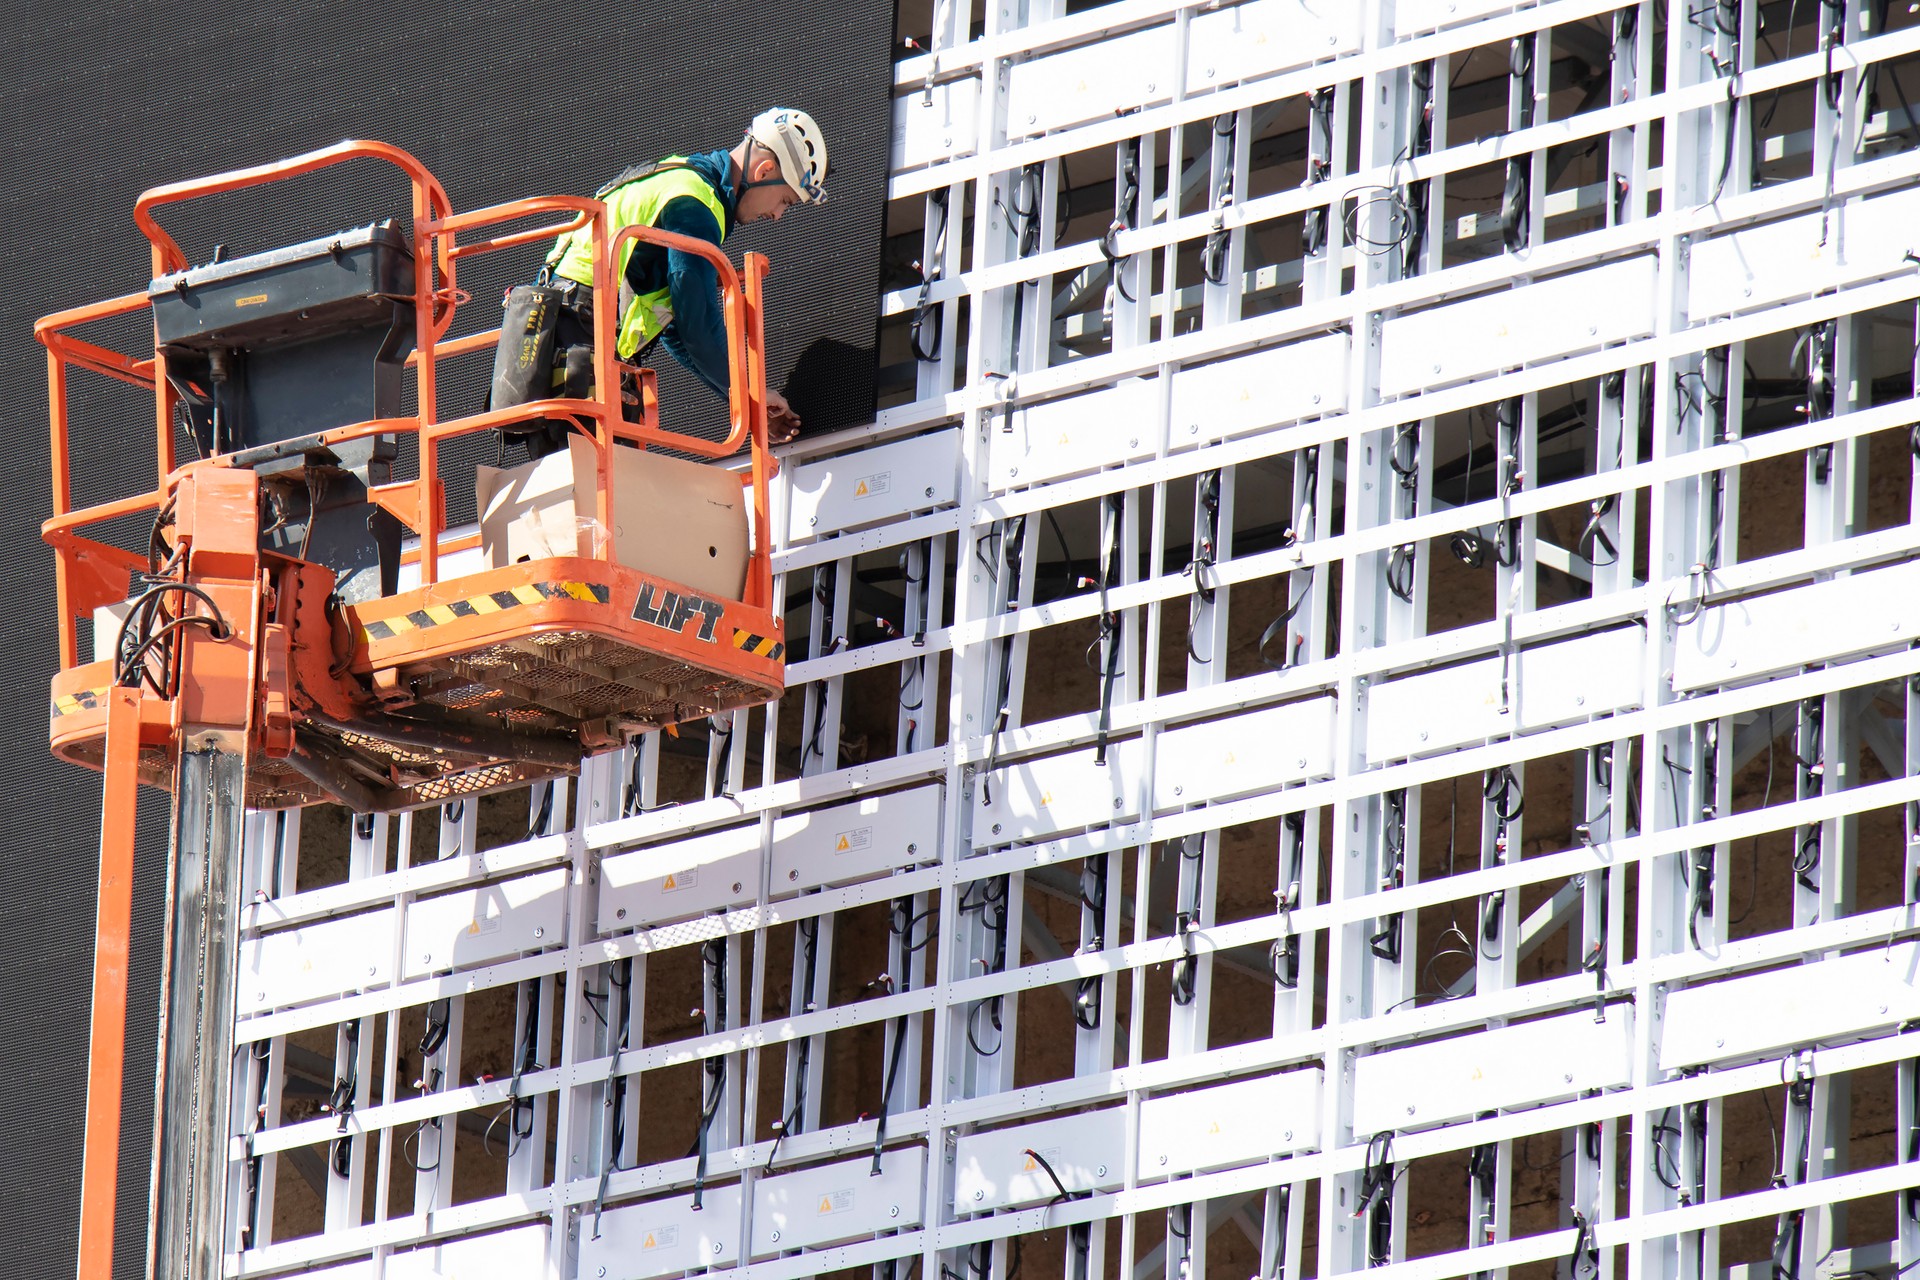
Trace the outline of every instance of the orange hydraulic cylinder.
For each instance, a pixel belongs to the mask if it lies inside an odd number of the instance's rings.
[[[108,693],[102,826],[81,1202],[78,1280],[111,1280],[121,1122],[140,728],[140,689],[115,686]]]

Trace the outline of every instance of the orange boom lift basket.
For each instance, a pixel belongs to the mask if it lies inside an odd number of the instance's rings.
[[[456,215],[441,184],[411,155],[383,143],[350,142],[276,164],[152,190],[139,197],[133,216],[152,245],[152,290],[48,316],[35,329],[49,356],[54,508],[43,534],[56,553],[61,669],[52,682],[51,745],[61,758],[103,769],[113,691],[137,688],[138,779],[169,788],[180,733],[213,723],[246,731],[246,803],[260,809],[336,800],[364,812],[425,804],[573,771],[582,755],[620,745],[637,732],[767,701],[783,692],[783,621],[774,609],[770,568],[762,290],[767,260],[750,252],[738,272],[715,246],[639,226],[610,235],[605,205],[594,199],[541,196]],[[411,287],[387,296],[412,348],[403,365],[416,413],[349,423],[261,446],[226,448],[216,427],[207,456],[176,466],[176,421],[200,392],[158,337],[151,353],[122,354],[79,335],[90,324],[174,303],[168,287],[213,307],[221,295],[191,290],[196,273],[156,216],[161,207],[368,159],[397,165],[412,185],[411,228],[389,231]],[[615,261],[633,239],[701,255],[718,271],[729,341],[730,433],[718,442],[660,428],[652,373],[615,360],[615,308],[594,308],[595,395],[444,418],[439,404],[440,361],[492,354],[497,332],[447,339],[463,294],[455,281],[464,260],[574,231],[592,236],[595,297],[616,297]],[[614,527],[616,449],[664,449],[715,461],[748,451],[739,471],[750,544],[740,598],[694,588],[614,558],[614,538],[582,539],[582,551],[443,576],[449,556],[473,549],[477,537],[447,538],[441,456],[449,441],[541,419],[570,419],[591,448],[594,486],[573,496],[602,532]],[[409,436],[416,443],[417,475],[366,486],[366,512],[411,530],[417,586],[342,598],[335,569],[265,542],[287,479],[327,468],[375,441],[391,457]],[[158,465],[154,491],[74,510],[68,422],[68,381],[76,369],[131,383],[152,392]],[[141,632],[111,655],[81,663],[77,623],[133,597]],[[101,526],[153,525],[145,554],[107,541]],[[619,393],[622,377],[639,392],[638,422],[625,420]]]

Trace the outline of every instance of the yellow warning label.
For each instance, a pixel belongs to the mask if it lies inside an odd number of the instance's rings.
[[[823,1197],[820,1203],[818,1212],[825,1214],[833,1212],[833,1205],[830,1197]]]
[[[1229,751],[1226,756],[1224,763],[1227,765],[1233,765],[1238,761],[1235,752]]]
[[[656,1237],[650,1232],[646,1236],[642,1246],[645,1249],[652,1249],[657,1247]]]
[[[1216,1119],[1211,1125],[1209,1131],[1209,1135],[1217,1135],[1222,1132],[1221,1125]]]
[[[663,889],[668,890],[672,890],[677,887],[676,878],[670,873],[665,879],[663,883]]]
[[[854,494],[855,498],[867,496],[869,491],[866,482],[863,480],[857,484]]]
[[[852,851],[864,851],[872,846],[873,827],[864,827],[847,830],[836,834],[833,851],[836,855]]]
[[[1037,1163],[1030,1154],[1025,1160],[1022,1166],[1022,1172],[1030,1172],[1037,1170]]]

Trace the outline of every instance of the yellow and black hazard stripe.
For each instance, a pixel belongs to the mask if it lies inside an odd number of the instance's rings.
[[[401,634],[427,629],[462,618],[488,615],[546,600],[569,599],[606,604],[610,598],[610,589],[604,584],[580,582],[539,582],[481,594],[443,604],[432,605],[406,614],[367,622],[361,628],[362,642],[389,639]]]
[[[736,627],[733,632],[733,644],[735,648],[754,655],[774,660],[780,659],[784,651],[784,645],[779,641],[763,637]]]
[[[83,690],[71,694],[61,695],[52,700],[50,710],[50,718],[56,718],[77,712],[97,709],[103,705],[109,688],[103,688]]]

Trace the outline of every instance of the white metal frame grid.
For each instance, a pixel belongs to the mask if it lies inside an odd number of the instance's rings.
[[[1248,0],[1237,7],[1128,0],[1069,15],[1045,0],[988,2],[982,19],[940,0],[925,53],[898,64],[894,207],[925,210],[922,282],[883,297],[892,325],[915,321],[915,392],[871,426],[795,446],[776,494],[777,571],[804,603],[786,701],[711,735],[706,799],[657,810],[657,738],[534,793],[534,837],[476,852],[472,805],[441,813],[438,861],[387,863],[388,819],[357,822],[347,883],[296,893],[298,821],[253,819],[232,1182],[230,1274],[646,1276],[734,1268],[771,1279],[859,1268],[1006,1280],[1021,1236],[1064,1228],[1067,1276],[1208,1275],[1208,1234],[1232,1222],[1257,1242],[1261,1277],[1301,1276],[1310,1216],[1314,1273],[1439,1280],[1552,1261],[1570,1277],[1717,1275],[1721,1227],[1776,1218],[1785,1273],[1811,1276],[1838,1238],[1839,1203],[1920,1186],[1914,1089],[1918,766],[1914,516],[1866,531],[1867,437],[1910,428],[1909,402],[1870,403],[1870,315],[1914,309],[1920,282],[1898,233],[1920,155],[1863,108],[1873,69],[1920,52],[1920,26],[1878,32],[1879,5],[1811,0],[1819,47],[1774,58],[1755,1]],[[1721,1195],[1724,1099],[1789,1080],[1779,1181],[1772,1189]],[[1071,624],[1096,625],[1104,705],[1036,723],[1023,716],[1029,650]],[[1408,1259],[1406,1161],[1479,1154],[1464,1204],[1472,1247]],[[1453,261],[1446,183],[1490,163],[1515,175],[1529,243]],[[1740,561],[1741,467],[1805,457],[1803,547]],[[1732,850],[1766,833],[1791,833],[1793,928],[1730,938]],[[649,1072],[693,1064],[711,1117],[696,1157],[637,1163]],[[1272,957],[1272,1034],[1210,1049],[1214,965],[1248,947]],[[1479,538],[1495,574],[1493,620],[1431,632],[1428,548]],[[1083,1013],[1067,1078],[1015,1085],[1019,994],[1059,989]],[[1803,422],[1761,432],[1746,412],[1746,347],[1797,332],[1810,386]],[[1042,518],[1089,503],[1099,511],[1098,587],[1035,604]],[[1848,1159],[1848,1073],[1897,1063],[1901,1163],[1856,1169]],[[1726,141],[1776,91],[1804,97],[1807,177],[1756,187],[1750,153]],[[1277,819],[1272,912],[1217,921],[1222,833]],[[835,923],[862,906],[890,912],[888,983],[871,999],[829,1005]],[[1465,779],[1477,811],[1474,869],[1422,881],[1420,788]],[[664,1042],[642,1035],[648,962],[679,950],[703,957],[702,1034]],[[853,1029],[879,1027],[880,1119],[822,1127],[820,1078]],[[1253,140],[1280,104],[1308,94],[1309,184],[1249,199]],[[1434,491],[1442,425],[1474,410],[1493,422],[1493,496],[1444,505]],[[1504,134],[1448,138],[1447,92],[1473,49],[1511,56]],[[1117,215],[1106,236],[1054,242],[1063,159],[1111,155]],[[1567,768],[1583,824],[1566,848],[1519,858],[1527,766]],[[1558,120],[1532,78],[1576,28],[1607,45],[1601,104]],[[1536,1134],[1568,1152],[1556,1229],[1512,1230],[1514,1146]],[[477,1083],[460,1065],[465,1003],[482,991],[514,992],[516,1071]],[[454,1205],[448,1127],[468,1116],[516,1131],[498,1194]],[[291,1033],[337,1027],[333,1112],[281,1124]],[[1474,922],[1474,971],[1460,998],[1424,1004],[1415,955],[1443,910]],[[1280,665],[1226,680],[1231,607],[1275,588],[1298,609],[1279,624]],[[842,702],[864,678],[900,684],[893,755],[841,764]],[[1793,725],[1794,793],[1734,813],[1730,780],[1782,720]],[[891,637],[853,647],[859,566],[901,557],[906,589]],[[1541,475],[1541,417],[1572,386],[1586,389],[1585,473]],[[1290,539],[1236,552],[1236,503],[1274,502],[1242,468],[1284,462]],[[326,1233],[271,1240],[275,1182],[321,1159]],[[1249,268],[1253,232],[1304,214],[1325,242],[1276,266]],[[1619,554],[1590,562],[1542,537],[1539,516],[1578,506]],[[411,1092],[399,1075],[399,1017],[420,1012],[443,1030]],[[1078,950],[1061,949],[1027,907],[1062,886],[1082,904]],[[1594,144],[1608,178],[1554,192],[1553,147]],[[1564,929],[1570,973],[1522,982],[1520,955]],[[793,1008],[769,998],[769,936],[794,936]],[[1165,1054],[1147,1056],[1144,1013],[1159,973],[1171,978]],[[1853,1263],[1920,1261],[1920,1222],[1902,1210],[1897,1238]],[[1861,906],[1860,868],[1898,864],[1901,903]],[[1157,655],[1187,629],[1185,688],[1162,691]],[[1904,847],[1866,847],[1860,818],[1896,809]],[[757,1126],[765,1061],[782,1081],[779,1133]],[[778,777],[782,717],[799,716],[800,777]],[[1245,300],[1297,280],[1299,305],[1241,318]],[[1538,599],[1543,568],[1591,584],[1568,603]],[[388,1217],[390,1179],[414,1177],[416,1213]],[[1890,780],[1862,785],[1850,762],[1864,743]],[[1132,908],[1170,878],[1173,920]],[[1872,705],[1889,688],[1907,712],[1904,732]],[[724,744],[759,734],[761,773]]]

